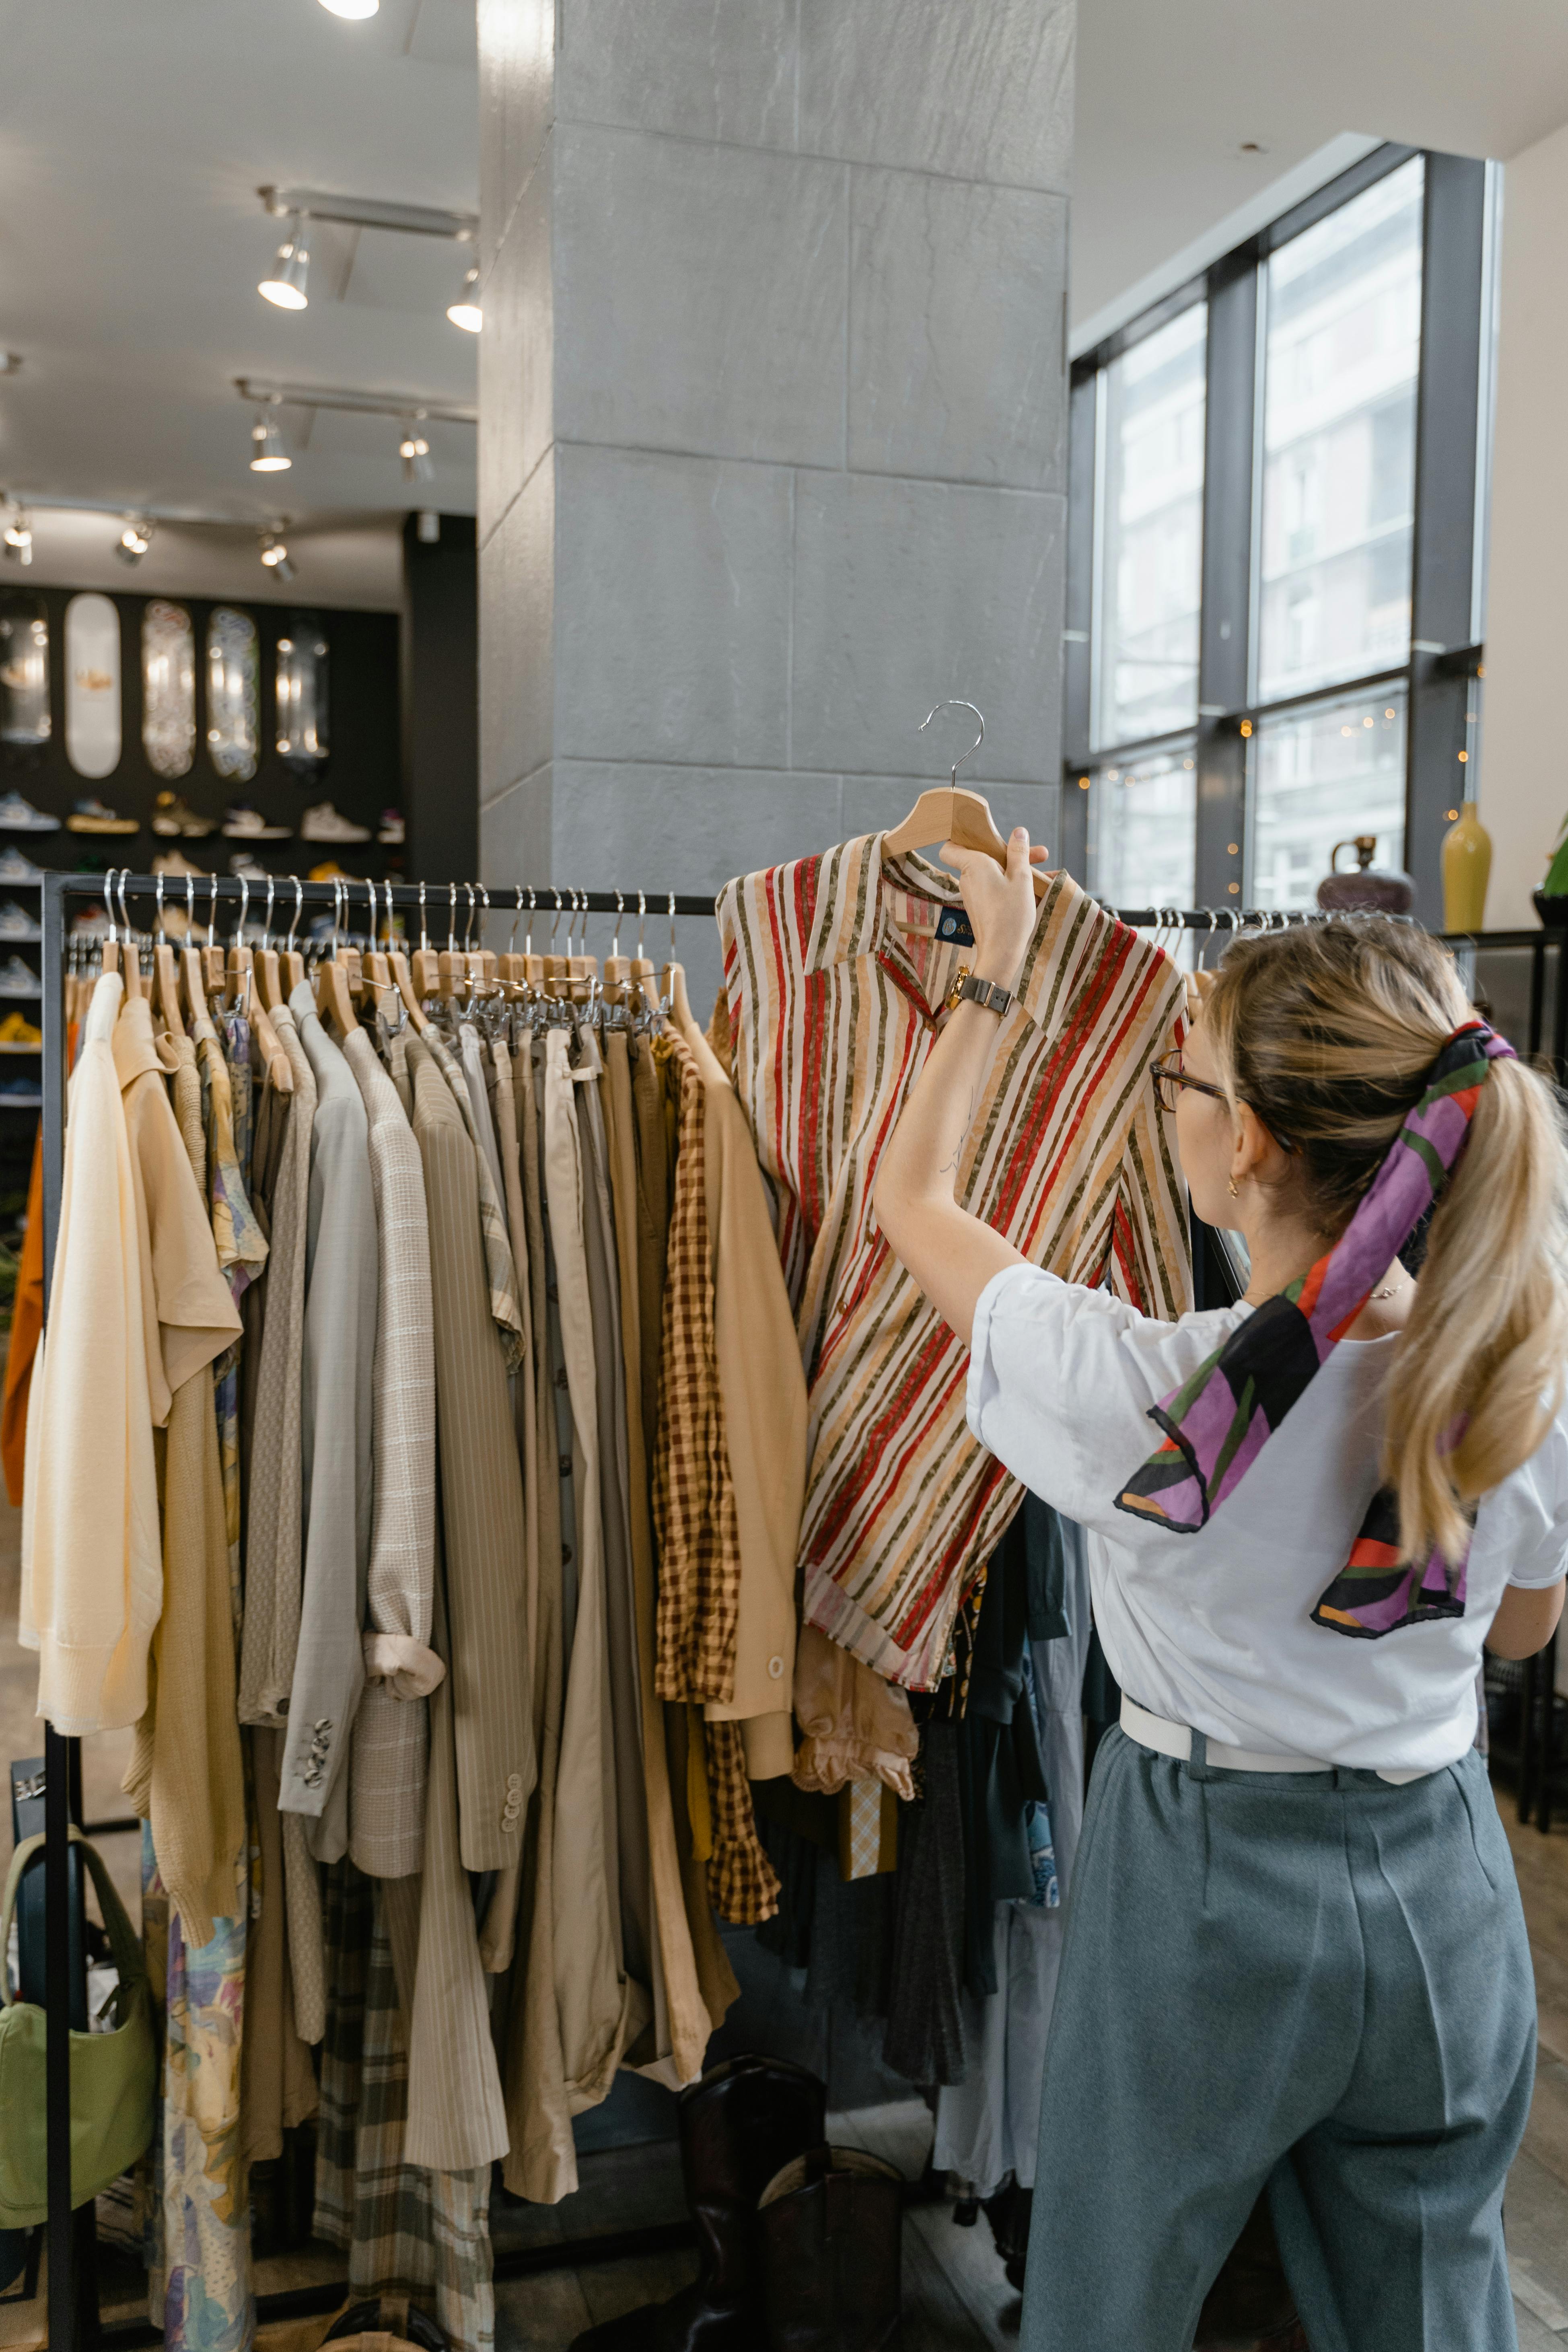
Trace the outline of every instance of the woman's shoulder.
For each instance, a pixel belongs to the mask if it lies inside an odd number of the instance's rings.
[[[1068,1354],[1122,1362],[1141,1372],[1140,1386],[1150,1381],[1159,1383],[1158,1392],[1178,1384],[1222,1344],[1253,1309],[1239,1302],[1221,1308],[1191,1311],[1172,1321],[1151,1318],[1107,1286],[1069,1283],[1030,1264],[1009,1267],[989,1283],[975,1308],[975,1346],[985,1346],[994,1333],[1033,1334]]]

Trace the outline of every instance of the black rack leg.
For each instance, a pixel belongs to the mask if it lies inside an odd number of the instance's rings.
[[[70,1743],[47,1723],[45,1734],[47,2031],[46,2056],[47,2221],[47,2318],[50,2352],[82,2352],[77,2324],[75,2234],[71,2207],[70,2078],[69,1891],[68,1855]]]

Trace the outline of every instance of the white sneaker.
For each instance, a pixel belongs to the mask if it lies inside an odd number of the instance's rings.
[[[250,882],[265,882],[271,878],[268,870],[245,851],[233,854],[229,860],[228,870],[231,876]]]
[[[153,874],[177,877],[206,877],[207,870],[188,860],[180,850],[176,849],[160,853],[153,857],[152,869]]]
[[[236,839],[266,840],[286,840],[292,837],[289,827],[269,824],[258,810],[245,803],[229,806],[222,830],[226,837]]]
[[[13,954],[4,965],[0,965],[0,998],[37,998],[41,992],[38,976],[18,955]]]
[[[405,819],[402,812],[395,808],[388,808],[383,812],[377,836],[378,843],[384,845],[403,845],[405,839]]]
[[[0,797],[0,830],[10,832],[51,832],[59,829],[59,819],[46,814],[28,803],[19,793],[14,791]]]
[[[35,917],[13,898],[0,906],[0,940],[37,941],[41,939],[41,928]]]
[[[299,828],[300,838],[308,841],[338,843],[366,843],[371,837],[371,828],[356,824],[340,815],[331,803],[324,802],[306,810]]]
[[[43,869],[30,862],[23,853],[13,845],[7,845],[4,851],[0,851],[0,882],[13,884],[37,883],[43,878]]]

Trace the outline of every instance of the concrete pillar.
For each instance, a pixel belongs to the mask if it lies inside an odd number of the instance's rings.
[[[731,875],[895,822],[968,738],[916,728],[939,698],[962,694],[985,712],[984,751],[963,772],[986,791],[997,817],[1055,841],[1065,536],[1067,192],[1071,135],[1075,0],[479,0],[483,300],[479,438],[480,858],[487,881],[713,889]],[[717,953],[682,935],[695,985],[711,992]]]

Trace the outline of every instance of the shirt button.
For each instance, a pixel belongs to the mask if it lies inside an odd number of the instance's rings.
[[[782,1656],[776,1655],[768,1660],[767,1671],[770,1678],[777,1680],[782,1678],[784,1672],[784,1662]]]
[[[521,1791],[522,1784],[521,1775],[516,1772],[508,1775],[506,1785],[509,1791]]]

